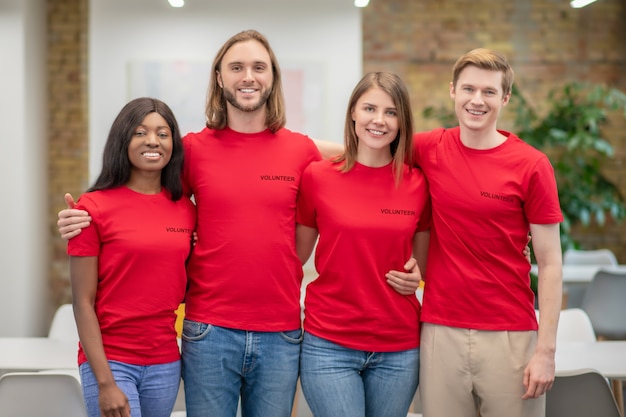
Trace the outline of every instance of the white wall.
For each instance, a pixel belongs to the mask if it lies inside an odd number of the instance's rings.
[[[0,276],[0,336],[29,336],[45,334],[48,319],[49,295],[48,269],[49,259],[48,248],[46,179],[47,175],[46,82],[46,4],[45,0],[0,0],[0,56],[2,60],[0,67],[0,91],[2,95],[0,102],[0,125],[2,129],[1,139],[3,156],[0,171],[2,182],[3,202],[0,206],[1,229]]]
[[[101,153],[111,122],[124,103],[129,100],[127,74],[129,63],[146,61],[211,63],[216,52],[226,39],[242,30],[253,28],[267,36],[283,67],[310,65],[320,70],[315,79],[324,88],[313,92],[311,100],[319,105],[305,133],[313,137],[341,142],[346,103],[353,87],[360,77],[362,68],[361,15],[350,0],[232,0],[226,1],[188,0],[184,9],[171,9],[165,0],[90,0],[90,81],[89,92],[90,174],[92,179],[99,172]],[[4,157],[0,167],[4,203],[0,205],[0,244],[0,336],[38,336],[46,334],[49,321],[50,285],[48,278],[49,257],[47,215],[47,181],[46,10],[46,0],[0,0],[0,88],[3,98],[0,102],[1,143]],[[206,83],[199,82],[191,100],[197,101],[198,123],[192,130],[202,129]]]
[[[93,180],[100,171],[102,151],[111,122],[126,101],[134,97],[129,93],[128,72],[130,63],[145,62],[177,63],[206,66],[206,74],[192,75],[175,80],[178,93],[160,91],[160,97],[170,105],[179,119],[183,133],[201,130],[204,126],[204,105],[209,76],[208,69],[218,49],[229,37],[242,30],[255,29],[267,36],[283,70],[293,65],[321,69],[313,78],[322,87],[319,93],[313,89],[307,103],[317,103],[317,109],[307,109],[309,121],[306,130],[298,129],[312,137],[341,142],[347,100],[362,71],[361,11],[353,6],[353,0],[233,0],[225,1],[187,0],[185,8],[172,9],[165,0],[90,0],[90,127],[90,176]],[[189,124],[183,114],[190,111],[195,121]],[[186,104],[180,101],[181,90],[189,99]],[[189,77],[193,77],[193,88],[189,84]],[[287,127],[294,128],[289,123],[289,109]]]

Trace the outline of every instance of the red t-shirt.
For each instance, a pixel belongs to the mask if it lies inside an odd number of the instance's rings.
[[[405,168],[403,180],[397,187],[391,164],[380,168],[367,167],[358,163],[349,171],[342,174],[330,160],[312,163],[305,171],[298,200],[297,222],[319,230],[319,239],[315,253],[315,263],[319,276],[306,288],[304,328],[307,332],[349,348],[367,351],[399,351],[419,347],[419,303],[415,295],[405,296],[398,293],[386,281],[385,274],[391,270],[404,271],[403,266],[412,255],[412,241],[428,199],[428,186],[421,170]]]
[[[198,241],[188,265],[189,287],[186,299],[186,318],[229,328],[256,331],[286,331],[300,328],[300,289],[303,275],[302,267],[295,250],[295,218],[296,200],[302,173],[309,162],[322,159],[316,146],[308,137],[282,129],[273,134],[269,130],[252,134],[244,134],[226,128],[221,130],[205,129],[201,132],[188,134],[184,139],[185,156],[184,177],[185,186],[194,197],[198,208]]]
[[[98,283],[95,308],[100,325],[105,353],[108,359],[136,365],[149,365],[173,362],[180,358],[175,329],[176,310],[184,298],[186,283],[185,262],[190,253],[192,232],[195,228],[196,212],[193,204],[186,196],[174,203],[165,190],[155,196],[137,193],[125,187],[87,193],[79,199],[76,208],[88,211],[92,219],[90,226],[68,242],[67,253],[72,256],[98,256]],[[87,361],[81,345],[79,346],[79,364]]]
[[[478,150],[465,147],[460,140],[459,127],[451,129],[437,129],[430,132],[418,133],[414,137],[416,163],[422,168],[428,179],[432,202],[432,226],[423,300],[422,321],[455,327],[485,330],[503,330],[520,331],[537,329],[534,307],[534,296],[531,290],[529,277],[530,265],[523,254],[531,224],[555,224],[563,220],[560,208],[553,169],[546,156],[511,133],[500,131],[508,139],[493,149]]]

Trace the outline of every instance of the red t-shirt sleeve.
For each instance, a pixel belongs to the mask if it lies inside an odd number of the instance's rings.
[[[101,241],[98,224],[99,220],[99,211],[94,201],[87,194],[83,194],[78,200],[75,209],[87,211],[92,218],[89,226],[83,229],[80,234],[68,241],[67,254],[71,256],[98,256],[100,248]]]

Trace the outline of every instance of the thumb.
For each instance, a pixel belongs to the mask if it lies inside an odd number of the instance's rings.
[[[71,194],[70,193],[66,193],[64,196],[65,203],[66,203],[69,209],[73,209],[75,207],[75,203],[73,198]]]
[[[412,271],[416,266],[417,268],[417,263],[416,259],[412,257],[405,263],[404,267],[406,271]]]

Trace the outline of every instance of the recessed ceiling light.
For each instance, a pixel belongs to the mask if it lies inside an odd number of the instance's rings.
[[[369,4],[369,0],[355,0],[354,3],[355,6],[358,7],[362,8],[367,6]]]
[[[170,5],[173,7],[177,8],[185,6],[184,5],[184,0],[168,0]]]
[[[570,6],[573,8],[581,8],[586,6],[596,1],[597,0],[573,0],[570,2]]]

